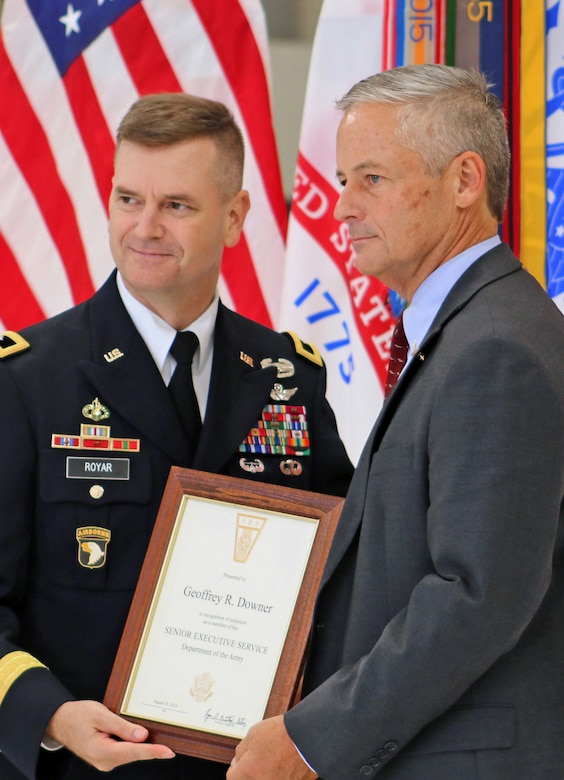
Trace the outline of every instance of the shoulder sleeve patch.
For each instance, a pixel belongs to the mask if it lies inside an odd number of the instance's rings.
[[[324,366],[324,361],[317,347],[301,340],[295,332],[288,331],[283,335],[287,335],[293,342],[296,353],[313,363],[319,366]]]
[[[0,359],[2,359],[26,350],[30,348],[29,342],[19,334],[13,331],[5,331],[3,335],[0,338]]]

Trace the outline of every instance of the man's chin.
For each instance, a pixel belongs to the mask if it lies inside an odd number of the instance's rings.
[[[384,268],[385,266],[384,262],[376,257],[368,251],[354,251],[353,262],[358,272],[364,275],[374,276],[378,276],[378,271]]]

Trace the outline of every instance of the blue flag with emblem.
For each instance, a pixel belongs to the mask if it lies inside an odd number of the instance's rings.
[[[547,251],[546,266],[547,290],[564,311],[564,2],[559,0],[547,10],[546,30],[547,36],[547,62],[546,139],[547,214]]]

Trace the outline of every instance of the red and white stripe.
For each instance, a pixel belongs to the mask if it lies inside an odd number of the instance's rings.
[[[107,240],[107,204],[110,188],[115,132],[123,115],[140,94],[167,91],[184,91],[220,100],[229,106],[244,132],[247,152],[244,186],[251,192],[252,207],[240,245],[226,252],[220,288],[223,300],[241,313],[270,325],[277,322],[283,271],[286,213],[271,115],[269,66],[264,16],[259,0],[142,0],[96,38],[61,79],[24,0],[5,0],[1,21],[0,58],[0,260],[3,278],[0,287],[0,322],[12,330],[54,314],[88,297],[107,277],[113,267]]]
[[[347,229],[333,218],[333,210],[338,197],[336,175],[335,140],[340,114],[333,105],[356,81],[382,69],[385,7],[382,0],[324,0],[313,47],[301,129],[300,146],[289,225],[281,316],[281,326],[294,329],[320,349],[328,368],[328,398],[336,414],[340,434],[352,460],[356,461],[383,400],[383,388],[394,321],[385,303],[387,290],[375,279],[361,276],[355,269]]]
[[[391,338],[395,322],[388,300],[389,290],[374,277],[362,276],[356,269],[347,227],[334,219],[333,212],[339,193],[336,178],[335,138],[341,114],[334,105],[357,81],[395,65],[399,52],[402,63],[431,61],[442,56],[445,3],[441,2],[424,6],[395,0],[324,0],[313,46],[289,224],[281,316],[281,327],[292,327],[320,349],[328,368],[328,398],[335,412],[341,436],[352,460],[356,461],[383,401]]]

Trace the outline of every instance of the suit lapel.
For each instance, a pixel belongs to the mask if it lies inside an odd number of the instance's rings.
[[[325,570],[321,586],[329,579],[353,539],[362,520],[369,473],[373,453],[379,446],[382,438],[406,390],[419,370],[423,367],[425,361],[431,357],[444,327],[467,303],[476,293],[491,283],[523,267],[506,245],[502,244],[491,250],[476,261],[461,277],[448,295],[436,316],[418,351],[405,368],[381,410],[370,433],[356,468]]]
[[[372,458],[373,442],[376,431],[377,421],[369,435],[360,457],[347,493],[346,499],[332,543],[320,585],[321,589],[332,575],[339,562],[352,542],[363,517],[363,510],[368,483],[368,476]]]
[[[186,461],[187,443],[164,383],[151,355],[128,315],[118,293],[114,274],[91,300],[90,307],[92,330],[92,360],[83,360],[79,367],[95,388],[102,402],[130,423],[137,431],[165,451],[174,463],[181,464]]]
[[[260,368],[260,359],[265,356],[256,354],[253,343],[242,343],[242,337],[236,316],[220,303],[214,334],[214,354],[211,380],[204,425],[193,467],[208,471],[218,472],[237,449],[239,445],[259,418],[276,378],[276,367]],[[252,366],[240,357],[242,353],[251,357]]]
[[[409,362],[384,405],[377,422],[386,426],[401,397],[418,370],[433,351],[443,328],[468,302],[473,296],[485,287],[501,278],[522,268],[521,264],[505,244],[501,244],[489,251],[472,264],[457,282],[445,299],[416,354]],[[379,443],[378,430],[374,439]]]

